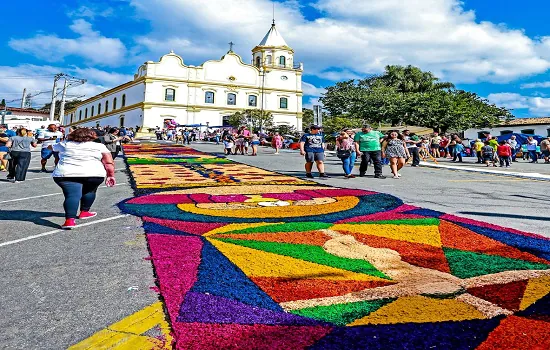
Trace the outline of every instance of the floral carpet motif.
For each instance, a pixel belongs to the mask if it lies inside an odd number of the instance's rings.
[[[186,148],[144,144],[124,146],[137,196],[121,204],[123,211],[142,217],[159,289],[171,323],[176,349],[392,349],[550,349],[550,238],[407,205],[394,196],[371,191],[331,187],[232,162],[224,158]]]

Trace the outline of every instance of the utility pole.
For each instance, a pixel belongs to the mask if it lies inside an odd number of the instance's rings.
[[[21,102],[21,107],[22,109],[25,108],[26,96],[26,92],[27,90],[28,89],[24,88]]]
[[[58,80],[64,75],[62,73],[58,73],[60,74],[55,75],[54,79],[54,83],[52,91],[52,98],[50,110],[49,121],[53,121],[54,120],[56,101],[57,91],[57,84]]]
[[[63,87],[61,103],[60,108],[59,121],[63,123],[64,113],[65,109],[66,95],[67,86],[68,82],[67,83],[67,78],[65,78],[64,83],[64,87]]]

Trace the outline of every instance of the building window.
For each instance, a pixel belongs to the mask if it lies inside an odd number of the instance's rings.
[[[72,113],[71,112],[70,119],[70,123],[73,123],[74,114]]]
[[[261,65],[261,59],[258,55],[258,57],[256,57],[256,65],[259,69]]]
[[[288,98],[284,97],[281,97],[280,100],[280,108],[283,109],[287,109],[288,107]]]
[[[85,120],[88,116],[88,110],[86,107],[85,112]]]
[[[91,117],[95,116],[94,115],[94,106],[92,106],[91,109]]]
[[[121,108],[125,107],[126,103],[126,95],[124,94],[122,95]]]
[[[175,101],[175,89],[170,88],[166,88],[168,89],[165,89],[165,101]]]
[[[229,93],[227,96],[227,105],[236,105],[236,94],[232,93]]]
[[[284,56],[280,56],[279,59],[279,64],[281,67],[285,67],[286,65],[286,57]]]
[[[120,126],[121,128],[124,127],[125,118],[126,117],[122,116],[120,118]]]
[[[102,107],[100,102],[98,105],[98,115],[101,114],[101,107]]]
[[[272,57],[271,55],[267,55],[266,58],[266,64],[269,65],[272,63]]]
[[[248,102],[248,106],[255,107],[257,106],[257,96],[255,95],[249,95]]]
[[[513,131],[511,130],[502,130],[504,131],[500,131],[500,135],[502,136],[503,135],[513,134]]]
[[[109,110],[109,101],[106,101],[105,104],[105,112],[107,113]]]
[[[215,95],[214,92],[208,91],[206,91],[205,94],[205,103],[213,104],[214,102]]]
[[[547,130],[547,136],[550,137],[550,128],[548,129]]]
[[[521,133],[524,134],[534,135],[535,134],[535,130],[533,129],[525,129],[521,130]]]
[[[116,110],[117,108],[117,100],[116,96],[113,100],[113,110]]]
[[[82,120],[82,110],[80,110],[79,113],[79,120]]]

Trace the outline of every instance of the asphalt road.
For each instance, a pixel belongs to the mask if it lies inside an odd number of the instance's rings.
[[[145,259],[148,255],[140,220],[130,216],[121,216],[116,204],[132,195],[124,165],[120,157],[116,162],[118,186],[111,188],[100,188],[94,209],[100,214],[72,232],[57,229],[63,221],[62,194],[49,175],[39,173],[39,153],[34,153],[27,182],[12,184],[0,179],[0,338],[0,349],[64,349],[158,300],[156,293],[149,288],[155,285],[151,263]],[[367,189],[392,194],[410,204],[550,236],[550,202],[547,198],[549,182],[429,168],[403,168],[401,179],[380,180],[369,177],[346,180],[342,177],[340,162],[334,155],[327,158],[327,171],[332,177],[321,182],[336,186]],[[295,152],[286,152],[275,156],[272,149],[262,148],[258,157],[236,155],[229,158],[240,162],[296,176],[303,176],[303,158]],[[193,144],[194,148],[209,152],[221,152],[221,147],[210,144]],[[389,167],[384,167],[384,173],[389,175]]]
[[[34,153],[27,181],[15,184],[6,182],[3,173],[0,182],[0,316],[0,349],[64,349],[90,336],[96,332],[158,300],[157,296],[150,288],[154,283],[152,268],[149,260],[144,260],[148,255],[140,220],[130,216],[122,216],[115,204],[132,195],[123,161],[119,157],[116,161],[116,176],[118,184],[115,188],[99,188],[96,202],[92,210],[98,211],[98,216],[84,222],[92,224],[69,231],[57,230],[64,219],[62,193],[49,174],[39,173],[39,153]],[[17,240],[32,238],[24,241]]]
[[[336,186],[366,189],[390,194],[401,198],[405,203],[517,229],[540,234],[550,237],[550,182],[491,175],[422,167],[415,168],[408,166],[401,170],[402,178],[396,179],[389,177],[384,180],[369,177],[350,179],[344,179],[340,161],[335,155],[328,155],[326,163],[326,172],[333,177],[329,179],[316,181]],[[304,176],[304,161],[298,152],[283,150],[281,155],[274,155],[273,149],[260,147],[258,157],[235,155],[229,157],[233,160],[286,174],[297,176]],[[543,173],[550,169],[549,164],[536,164],[514,163],[513,171],[539,172]],[[209,143],[191,145],[197,149],[208,152],[222,152],[222,147]],[[386,165],[383,170],[384,175],[390,176],[390,168]],[[368,170],[367,175],[373,175],[372,167]],[[358,162],[354,174],[358,174]]]

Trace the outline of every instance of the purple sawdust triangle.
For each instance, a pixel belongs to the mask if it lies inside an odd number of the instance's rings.
[[[283,312],[278,312],[249,305],[233,300],[213,295],[193,292],[189,292],[185,296],[184,300],[181,306],[179,315],[177,319],[178,322],[194,323],[195,322],[206,323],[229,324],[233,323],[240,324],[257,324],[280,325],[318,325],[323,324],[319,321]]]
[[[149,222],[164,226],[169,228],[191,234],[198,235],[202,235],[217,228],[227,225],[224,223],[214,223],[192,222],[175,220],[165,219],[160,219],[146,216],[142,218],[145,222]]]

